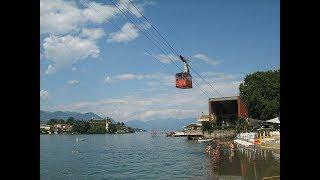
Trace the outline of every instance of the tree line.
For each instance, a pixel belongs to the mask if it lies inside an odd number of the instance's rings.
[[[109,120],[107,120],[110,123],[108,127],[108,130],[106,129],[106,120],[93,120],[96,121],[91,123],[89,122],[91,121],[77,120],[72,117],[70,117],[66,120],[62,119],[50,119],[47,123],[47,125],[54,126],[52,125],[58,124],[62,124],[71,125],[72,127],[72,132],[80,134],[102,134],[111,133],[109,134],[116,133],[133,133],[136,131],[130,127],[124,126],[126,125],[122,122],[113,123]]]

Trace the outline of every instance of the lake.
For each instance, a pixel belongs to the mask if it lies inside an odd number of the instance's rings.
[[[219,158],[206,154],[204,149],[210,142],[199,142],[182,137],[166,137],[162,135],[152,136],[147,132],[127,134],[87,135],[40,135],[40,175],[41,179],[46,180],[75,179],[73,180],[92,179],[173,179],[257,179],[261,180],[264,177],[275,176],[279,176],[280,172],[280,159],[276,154],[271,151],[250,151],[245,149],[239,148],[233,153],[227,148],[222,148]],[[77,138],[86,140],[84,141],[76,142]]]

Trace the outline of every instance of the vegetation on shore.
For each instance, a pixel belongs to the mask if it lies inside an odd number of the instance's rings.
[[[130,127],[128,127],[122,122],[113,123],[110,119],[102,120],[91,120],[87,121],[81,120],[77,120],[72,117],[70,117],[66,120],[62,119],[50,119],[47,123],[47,125],[50,125],[50,131],[53,132],[55,128],[54,126],[58,124],[65,125],[71,127],[72,127],[70,133],[83,134],[101,134],[128,133],[135,133],[134,129]],[[59,131],[57,132],[60,132],[60,128]]]
[[[249,74],[245,77],[244,82],[240,84],[239,90],[240,92],[240,97],[246,102],[249,111],[250,117],[255,119],[266,120],[274,118],[280,116],[280,70],[275,70],[271,71],[261,72],[257,72]]]

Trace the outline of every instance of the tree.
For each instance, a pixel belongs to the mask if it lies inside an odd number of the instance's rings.
[[[273,70],[275,71],[257,72],[253,73],[246,76],[243,83],[241,83],[239,89],[240,93],[240,97],[245,101],[248,107],[250,117],[257,119],[266,120],[274,118],[280,115],[280,70]]]
[[[135,133],[135,130],[133,128],[129,127],[128,128],[129,133]]]
[[[117,129],[115,124],[110,124],[109,126],[108,133],[113,133],[117,132]]]
[[[71,125],[73,125],[75,123],[75,119],[73,117],[69,117],[66,121],[66,124]]]
[[[56,119],[50,119],[47,123],[47,125],[52,125],[56,124]]]
[[[85,121],[75,121],[75,122],[72,127],[73,131],[78,133],[81,134],[85,133],[90,129],[90,125],[89,122]]]
[[[61,119],[50,119],[47,123],[47,125],[61,124],[65,124],[65,120]]]
[[[106,131],[105,126],[91,126],[89,130],[88,129],[87,133],[92,134],[106,134]]]
[[[203,122],[202,125],[202,131],[204,132],[208,131],[207,132],[211,133],[213,130],[213,124],[210,122]]]

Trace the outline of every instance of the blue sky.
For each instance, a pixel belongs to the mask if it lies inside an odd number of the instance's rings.
[[[86,1],[88,4],[70,0],[40,0],[40,7],[40,84],[40,97],[41,110],[55,111],[60,110],[64,111],[93,112],[103,116],[110,116],[117,120],[126,121],[135,119],[144,120],[171,118],[183,118],[196,117],[202,112],[208,112],[207,102],[208,98],[196,87],[187,90],[175,89],[174,74],[180,70],[168,60],[168,55],[182,67],[181,62],[170,52],[169,48],[164,48],[165,55],[113,6],[110,0],[100,1]],[[276,69],[280,67],[280,4],[278,0],[231,0],[225,1],[205,0],[201,1],[191,0],[165,0],[157,1],[137,0],[133,2],[170,43],[181,54],[188,58],[192,67],[214,86],[214,91],[193,73],[194,80],[200,84],[200,88],[212,97],[238,95],[238,85],[242,82],[245,75],[257,71]],[[143,28],[144,32],[151,34],[152,28],[127,0],[114,1],[127,15],[131,13],[126,7],[131,9],[133,18],[142,20],[136,26]],[[145,53],[144,49],[148,50],[152,56]]]

